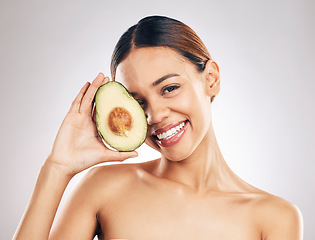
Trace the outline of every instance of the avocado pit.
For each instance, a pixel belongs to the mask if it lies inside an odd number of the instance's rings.
[[[125,108],[119,107],[115,107],[110,113],[108,116],[108,124],[111,131],[116,135],[123,136],[127,136],[132,127],[132,119],[131,115]]]

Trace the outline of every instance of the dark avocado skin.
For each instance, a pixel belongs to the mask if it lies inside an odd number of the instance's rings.
[[[102,139],[110,146],[115,149],[119,151],[125,152],[132,151],[136,149],[141,146],[144,142],[147,136],[147,130],[142,140],[136,146],[136,147],[128,149],[125,149],[118,146],[112,146],[103,134],[101,133],[99,124],[96,120],[96,124],[98,132]],[[94,100],[95,105],[99,105],[98,104],[96,100],[96,97],[98,93],[103,87],[108,86],[112,84],[118,84],[123,88],[122,93],[125,94],[125,95],[136,103],[140,109],[142,109],[140,105],[132,96],[126,88],[121,83],[114,81],[110,81],[106,83],[99,87],[95,95]],[[144,113],[143,111],[143,115],[145,115]]]

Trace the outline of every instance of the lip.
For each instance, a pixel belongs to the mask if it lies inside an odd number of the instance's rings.
[[[159,131],[161,132],[156,133],[159,134],[168,130],[174,127],[175,125],[175,127],[183,122],[185,122],[185,124],[183,128],[177,133],[172,137],[168,139],[160,140],[158,139],[156,135],[155,136],[156,141],[158,144],[159,145],[163,147],[169,147],[179,142],[183,136],[186,131],[188,127],[188,122],[190,121],[182,121],[182,122],[169,125],[164,128],[162,128],[163,131],[160,131],[162,129],[158,129],[156,132]],[[168,127],[171,126],[173,127]]]
[[[164,132],[167,132],[168,130],[173,128],[179,125],[184,122],[186,121],[181,121],[179,122],[173,123],[162,128],[160,128],[152,132],[152,135],[156,135],[155,136]]]

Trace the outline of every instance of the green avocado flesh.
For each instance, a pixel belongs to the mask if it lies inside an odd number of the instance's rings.
[[[98,90],[95,97],[96,117],[96,124],[99,133],[106,143],[115,149],[121,151],[132,151],[140,146],[145,140],[147,132],[147,121],[143,110],[137,101],[133,98],[122,84],[114,81],[111,81],[101,86]]]

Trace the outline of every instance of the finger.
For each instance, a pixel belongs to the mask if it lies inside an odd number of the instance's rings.
[[[93,81],[84,95],[79,109],[80,113],[86,113],[90,112],[88,111],[92,105],[92,104],[94,97],[95,94],[97,90],[104,78],[104,75],[101,73],[99,73],[95,79]]]
[[[101,156],[94,158],[93,159],[91,163],[92,164],[94,165],[107,162],[121,162],[129,158],[133,158],[138,156],[138,153],[134,151],[132,152],[120,152],[112,150],[107,150],[109,151],[104,151]]]
[[[91,115],[92,112],[93,102],[97,89],[107,81],[110,79],[106,78],[105,78],[103,73],[99,73],[97,77],[95,78],[86,92],[82,100],[82,102],[80,108],[80,112],[83,113],[90,115]]]
[[[96,107],[94,103],[93,111],[91,112],[93,112],[92,115],[92,119],[95,124],[96,124]]]
[[[112,161],[123,161],[129,158],[133,158],[138,156],[138,153],[136,151],[126,152],[120,152],[112,150],[110,150],[105,153],[104,158],[103,160],[107,162]]]
[[[84,95],[88,89],[90,85],[90,84],[88,81],[81,89],[80,91],[72,103],[70,108],[69,112],[79,112],[81,102]]]

